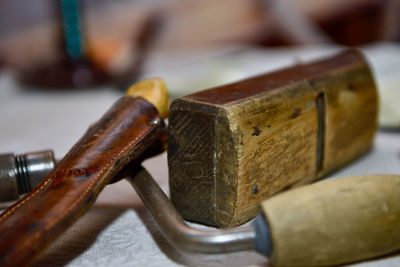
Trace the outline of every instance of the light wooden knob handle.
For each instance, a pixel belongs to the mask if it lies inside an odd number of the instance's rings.
[[[166,85],[163,79],[159,78],[152,78],[137,82],[127,89],[126,94],[128,96],[137,96],[142,97],[154,105],[160,114],[161,117],[164,118],[168,117],[169,98]]]
[[[366,175],[324,181],[282,193],[263,202],[261,207],[269,228],[272,247],[271,263],[275,266],[311,266],[336,265],[381,256],[400,249],[400,175]]]

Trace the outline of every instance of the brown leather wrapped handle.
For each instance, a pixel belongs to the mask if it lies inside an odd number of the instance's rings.
[[[125,96],[118,100],[102,118],[92,126],[42,183],[30,193],[5,211],[0,217],[0,266],[6,266],[27,265],[54,239],[90,207],[102,189],[121,171],[122,167],[138,157],[163,132],[163,122],[154,106],[147,101],[140,97]]]

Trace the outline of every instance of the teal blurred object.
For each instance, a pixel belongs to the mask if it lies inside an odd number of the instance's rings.
[[[63,31],[66,51],[69,57],[73,59],[81,59],[84,57],[85,51],[83,35],[82,31],[81,18],[80,5],[79,0],[60,0],[61,13],[63,25]]]

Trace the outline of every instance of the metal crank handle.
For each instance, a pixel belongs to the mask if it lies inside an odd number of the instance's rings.
[[[142,169],[127,178],[131,183],[146,206],[152,214],[164,236],[176,247],[186,251],[206,253],[220,253],[254,249],[269,257],[270,263],[275,266],[330,266],[364,260],[387,254],[400,249],[400,175],[372,175],[358,176],[327,180],[281,193],[261,203],[261,212],[250,226],[210,231],[195,229],[187,225],[158,185],[146,170]]]

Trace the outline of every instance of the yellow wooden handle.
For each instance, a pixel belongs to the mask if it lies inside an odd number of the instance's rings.
[[[400,175],[365,175],[324,181],[282,193],[263,202],[261,207],[269,228],[272,245],[272,254],[270,260],[274,266],[329,266],[362,260],[384,255],[400,249]]]

